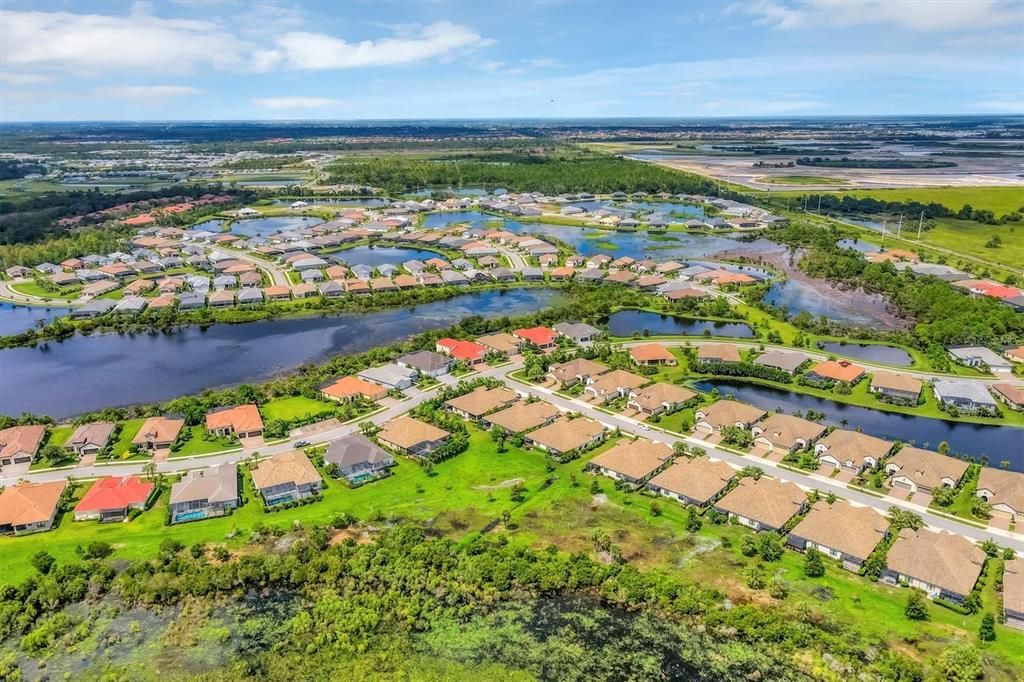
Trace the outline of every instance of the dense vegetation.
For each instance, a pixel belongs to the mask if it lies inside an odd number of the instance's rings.
[[[975,208],[968,204],[956,209],[938,202],[925,203],[911,200],[899,201],[888,201],[870,196],[862,196],[826,194],[797,198],[798,203],[806,201],[808,205],[816,207],[820,200],[820,211],[827,213],[877,215],[884,214],[902,214],[911,218],[923,215],[924,219],[945,218],[954,218],[991,224],[1021,221],[1024,210],[1024,202],[1020,209],[997,217],[992,210]]]
[[[954,162],[919,159],[858,159],[846,157],[839,158],[817,157],[805,157],[796,159],[796,165],[801,166],[837,168],[888,169],[912,169],[954,167],[958,165]]]

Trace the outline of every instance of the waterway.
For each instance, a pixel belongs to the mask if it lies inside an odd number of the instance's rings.
[[[910,366],[914,363],[912,357],[905,351],[900,348],[878,344],[863,344],[832,342],[819,343],[819,348],[826,352],[876,363],[900,366]]]
[[[403,262],[409,260],[424,260],[439,256],[435,252],[426,250],[402,247],[366,246],[359,246],[334,253],[330,255],[330,259],[350,266],[359,264],[363,264],[376,267],[388,263],[398,266]]]
[[[265,321],[239,325],[217,324],[205,330],[191,326],[170,333],[78,336],[33,348],[0,350],[0,414],[17,415],[25,411],[60,418],[109,407],[164,400],[217,387],[262,380],[333,355],[357,353],[436,328],[444,328],[471,314],[492,317],[523,315],[556,304],[563,295],[553,290],[529,289],[468,294],[420,306],[367,313],[349,313],[336,316]]]
[[[320,218],[308,216],[281,216],[277,217],[254,218],[235,221],[231,226],[231,233],[248,237],[263,237],[280,232],[296,230],[321,224],[325,221]]]
[[[629,337],[635,332],[642,333],[646,330],[651,335],[679,335],[702,336],[707,329],[715,336],[742,338],[752,338],[754,334],[752,329],[745,324],[703,320],[694,320],[645,311],[631,310],[624,310],[612,314],[608,319],[607,323],[609,334],[616,336]]]
[[[311,197],[304,197],[302,198],[278,199],[272,201],[271,204],[275,206],[289,206],[296,201],[303,201],[307,203],[311,206],[338,206],[355,207],[376,208],[389,205],[391,201],[387,199],[379,198],[333,198]]]
[[[826,423],[842,426],[841,421],[846,420],[845,428],[853,430],[860,429],[865,433],[882,438],[915,444],[919,447],[935,450],[942,441],[947,441],[952,453],[978,458],[986,457],[991,465],[996,466],[1005,459],[1010,462],[1009,468],[1015,471],[1024,471],[1024,451],[1018,446],[1024,439],[1024,429],[946,421],[932,418],[912,416],[844,404],[826,399],[765,386],[723,380],[697,382],[696,387],[705,392],[717,387],[722,395],[731,394],[738,400],[756,405],[767,410],[779,409],[788,414],[813,410],[824,413]]]
[[[35,306],[22,306],[0,301],[0,336],[5,336],[18,334],[36,327],[39,322],[47,322],[53,319],[64,316],[70,312],[70,308]]]

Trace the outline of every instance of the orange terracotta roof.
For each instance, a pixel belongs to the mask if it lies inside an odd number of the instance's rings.
[[[836,361],[830,360],[821,363],[811,368],[809,372],[825,378],[843,382],[852,382],[864,374],[864,368],[844,360]]]
[[[633,359],[638,362],[674,362],[676,359],[666,347],[659,343],[650,343],[630,348],[630,353]]]
[[[134,476],[108,477],[95,482],[74,509],[75,513],[122,509],[132,505],[140,505],[148,499],[154,488],[153,483]]]
[[[245,433],[263,429],[263,422],[257,406],[253,404],[246,404],[218,410],[207,413],[206,418],[206,430],[215,430],[225,428],[230,428],[237,432]]]

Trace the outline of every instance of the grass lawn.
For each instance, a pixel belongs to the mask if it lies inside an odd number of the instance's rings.
[[[54,426],[49,429],[49,437],[47,441],[47,445],[52,445],[63,446],[76,428],[75,426],[71,424]]]
[[[1024,223],[1012,223],[1004,225],[986,225],[975,222],[949,218],[937,219],[933,229],[922,231],[920,243],[924,245],[932,245],[1020,269],[1024,267]],[[997,235],[1003,243],[995,248],[988,248],[984,245]],[[907,236],[916,244],[916,232],[912,232]]]
[[[1020,187],[921,187],[917,188],[872,189],[843,190],[826,193],[837,196],[871,197],[884,201],[917,201],[923,203],[938,203],[957,211],[968,203],[974,208],[991,210],[998,216],[1020,209],[1024,204]],[[794,191],[793,196],[801,195]]]
[[[125,458],[129,455],[129,451],[132,441],[139,431],[145,419],[139,418],[125,421],[121,423],[122,427],[117,440],[112,447],[112,452],[113,458]]]
[[[288,421],[314,415],[336,407],[334,404],[301,396],[294,396],[271,400],[261,406],[261,411],[265,419],[270,420],[276,419]]]
[[[67,289],[56,291],[50,291],[45,289],[36,282],[30,280],[16,284],[11,284],[10,288],[14,291],[23,295],[37,297],[47,299],[59,299],[70,300],[78,298],[81,292],[81,288]]]
[[[205,439],[205,429],[203,425],[189,426],[184,427],[189,431],[189,436],[180,450],[171,453],[171,458],[185,457],[208,454],[225,450],[240,449],[238,441],[223,438]]]

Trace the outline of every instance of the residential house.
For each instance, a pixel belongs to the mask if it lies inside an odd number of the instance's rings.
[[[937,400],[943,405],[955,407],[958,411],[971,413],[980,412],[994,412],[998,409],[995,400],[982,384],[978,382],[959,380],[937,379],[933,382],[933,388]]]
[[[324,457],[325,464],[335,466],[339,476],[345,478],[351,483],[361,483],[385,473],[395,463],[394,456],[361,434],[353,433],[329,442]]]
[[[697,360],[702,363],[740,363],[742,360],[738,348],[731,344],[703,344],[697,348]]]
[[[427,351],[420,351],[399,357],[396,361],[397,364],[414,370],[420,375],[431,377],[441,376],[451,371],[452,359],[438,353]]]
[[[886,473],[891,476],[891,482],[894,487],[913,492],[919,491],[930,494],[935,488],[944,487],[956,488],[960,483],[969,466],[968,462],[934,452],[914,447],[905,446],[885,463]]]
[[[983,467],[978,480],[976,494],[990,504],[993,517],[1018,521],[1024,514],[1024,474],[990,467]]]
[[[802,366],[811,359],[805,353],[776,350],[770,350],[757,357],[754,361],[755,365],[765,366],[785,372],[790,375],[795,375]]]
[[[629,347],[630,357],[635,364],[643,366],[676,366],[678,362],[674,355],[663,345],[659,343],[650,343]]]
[[[320,388],[322,395],[329,399],[344,403],[359,398],[371,401],[377,401],[387,397],[388,389],[382,386],[353,376],[346,376],[329,383]]]
[[[215,408],[206,414],[206,431],[219,436],[236,436],[240,439],[259,437],[263,435],[264,425],[257,405],[253,404]]]
[[[56,518],[67,483],[63,480],[49,482],[33,483],[25,481],[4,488],[0,494],[0,533],[12,533],[17,535],[50,530]]]
[[[754,445],[770,452],[780,451],[790,453],[804,449],[809,446],[826,431],[826,427],[818,423],[790,415],[777,413],[770,416],[762,422],[757,423],[752,426],[751,431],[754,437]]]
[[[748,429],[766,414],[765,410],[746,404],[731,400],[724,399],[717,401],[711,405],[698,407],[694,414],[696,422],[694,434],[699,438],[706,438],[721,431],[724,427],[733,426],[744,429]]]
[[[112,476],[98,480],[93,484],[74,508],[74,517],[75,521],[90,520],[98,520],[102,522],[119,521],[126,519],[131,511],[145,509],[157,489],[152,482],[136,476]]]
[[[888,535],[888,521],[872,507],[856,506],[845,500],[837,500],[830,505],[823,500],[814,504],[807,515],[793,529],[787,538],[787,544],[801,552],[813,548],[834,559],[840,561],[845,569],[857,572],[878,544]]]
[[[626,407],[648,417],[676,411],[698,396],[695,392],[687,388],[664,382],[658,382],[642,388],[638,388],[630,391]]]
[[[499,427],[513,434],[519,434],[550,423],[559,415],[559,410],[555,406],[543,401],[518,402],[509,407],[488,415],[482,419],[486,428]]]
[[[815,444],[814,450],[820,462],[857,474],[867,468],[876,466],[891,450],[894,444],[890,441],[885,440],[859,432],[840,429],[835,429]]]
[[[586,386],[584,390],[585,395],[602,402],[606,402],[627,395],[633,390],[638,388],[649,382],[649,378],[621,370],[613,370],[603,374],[589,377],[586,381]]]
[[[477,342],[485,346],[491,351],[507,355],[512,355],[518,352],[521,341],[512,335],[507,333],[496,333],[483,336],[477,338]]]
[[[143,450],[153,451],[169,449],[177,438],[185,424],[183,419],[175,417],[152,417],[146,419],[133,439],[132,444]]]
[[[1003,576],[1003,591],[1002,596],[1004,620],[1006,626],[1024,630],[1024,559],[1016,558],[1005,562]]]
[[[592,377],[600,375],[609,369],[606,365],[584,358],[576,358],[568,361],[551,365],[545,378],[562,388],[568,388],[579,382],[587,383]]]
[[[21,425],[0,430],[0,468],[15,464],[27,465],[32,462],[38,451],[45,435],[46,429],[45,425]]]
[[[703,507],[718,499],[737,472],[727,462],[701,457],[688,458],[684,457],[675,460],[672,465],[649,480],[647,486],[651,491],[681,503]]]
[[[301,500],[317,494],[323,487],[323,480],[307,456],[301,450],[291,450],[259,461],[257,467],[251,471],[254,487],[262,498],[265,506],[269,507],[279,504]]]
[[[1024,386],[1018,384],[1002,383],[996,383],[989,386],[993,394],[1005,403],[1012,409],[1017,410],[1024,410]]]
[[[581,417],[573,419],[561,417],[551,423],[527,434],[525,438],[527,442],[557,457],[569,456],[577,453],[601,441],[605,433],[605,429],[602,425],[595,421]]]
[[[715,510],[737,520],[738,522],[755,530],[777,531],[784,527],[794,516],[804,511],[808,503],[806,494],[795,484],[761,476],[758,480],[751,477],[741,479],[736,487],[716,502],[714,506]]]
[[[987,368],[994,373],[1011,373],[1014,366],[1012,362],[985,347],[971,346],[973,347],[952,347],[947,349],[951,357],[956,361],[968,367]]]
[[[1024,346],[1019,346],[1017,347],[1009,348],[1003,351],[1004,357],[1014,363],[1024,363]]]
[[[488,348],[481,344],[472,341],[449,338],[444,338],[437,341],[435,348],[439,353],[443,353],[449,356],[454,360],[458,362],[464,362],[471,366],[483,363],[488,352]]]
[[[594,457],[585,467],[589,470],[594,470],[615,480],[633,484],[642,484],[665,466],[672,456],[672,450],[667,444],[643,439],[622,439],[611,448]]]
[[[856,384],[865,374],[865,369],[846,360],[829,360],[813,366],[805,375],[806,381],[828,385],[836,383]]]
[[[881,398],[902,404],[914,406],[918,404],[923,386],[923,380],[908,374],[877,370],[872,375],[869,387],[870,391]]]
[[[67,451],[79,457],[97,454],[107,446],[117,426],[111,422],[93,422],[80,425],[75,429],[64,445]]]
[[[409,455],[418,456],[428,455],[448,441],[450,434],[446,431],[430,424],[407,416],[402,416],[386,424],[377,435],[377,440],[384,445]]]
[[[554,331],[578,344],[586,344],[592,342],[602,331],[588,324],[575,322],[556,323],[553,327]]]
[[[418,372],[414,369],[394,363],[390,363],[386,365],[368,368],[358,373],[360,379],[392,389],[403,390],[413,385],[418,377]]]
[[[508,407],[519,400],[519,396],[517,392],[504,386],[491,387],[485,386],[480,386],[470,392],[447,401],[444,404],[447,409],[464,418],[477,421],[485,415],[491,412]]]
[[[540,326],[530,328],[519,329],[513,330],[513,335],[525,343],[529,343],[542,349],[550,348],[555,346],[558,333],[551,328]]]
[[[887,567],[881,579],[891,583],[906,583],[910,586],[925,591],[930,599],[938,597],[954,603],[962,603],[973,589],[981,573],[986,557],[985,552],[963,535],[928,530],[923,528],[916,531],[907,527],[901,531],[887,554],[886,562]]]
[[[203,469],[193,470],[186,473],[179,482],[172,484],[169,502],[169,513],[172,524],[222,516],[239,505],[238,473],[234,463],[224,463]]]

